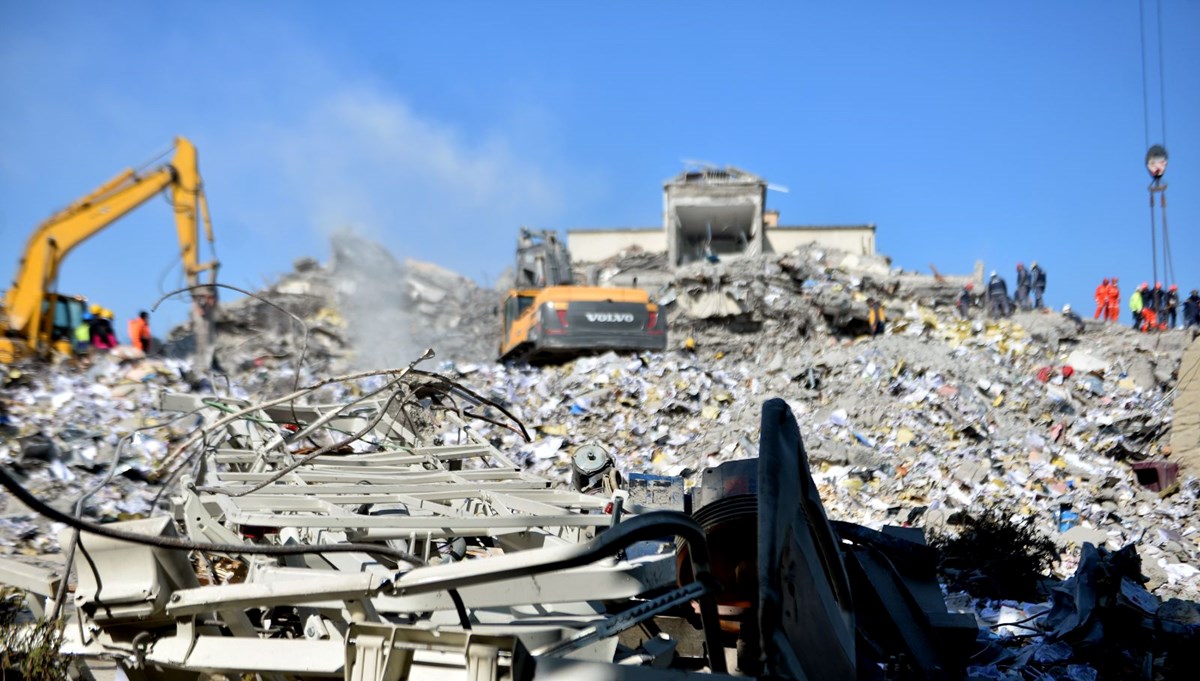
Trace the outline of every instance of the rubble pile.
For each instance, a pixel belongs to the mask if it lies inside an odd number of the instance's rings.
[[[809,249],[778,258],[750,258],[681,268],[658,300],[669,312],[673,345],[689,348],[651,357],[599,356],[535,370],[489,364],[444,364],[442,368],[488,390],[543,437],[523,447],[510,433],[495,433],[509,446],[519,446],[531,468],[568,477],[570,447],[596,441],[610,450],[626,470],[688,476],[721,461],[754,454],[758,404],[770,396],[785,395],[799,418],[826,502],[835,517],[874,526],[897,522],[941,527],[955,511],[1001,506],[1020,516],[1032,516],[1067,551],[1088,542],[1113,548],[1137,542],[1153,589],[1195,597],[1200,591],[1194,567],[1200,554],[1200,532],[1189,523],[1200,495],[1200,484],[1190,475],[1154,490],[1141,485],[1132,463],[1166,455],[1175,375],[1191,337],[1181,332],[1147,335],[1114,326],[1088,323],[1082,334],[1071,320],[1056,314],[1026,311],[1006,320],[957,319],[950,304],[966,278],[936,278],[888,271],[885,261]],[[888,335],[872,338],[851,335],[865,321],[867,296],[880,298],[890,315]],[[1058,568],[1065,578],[1075,567],[1069,560]]]
[[[1,380],[0,416],[0,463],[38,496],[63,511],[73,513],[82,496],[82,517],[108,522],[148,515],[160,490],[156,469],[172,442],[197,427],[197,419],[159,414],[154,408],[160,390],[189,391],[201,386],[178,360],[124,360],[102,358],[85,370],[44,371],[7,368]],[[0,555],[36,556],[58,551],[57,537],[50,523],[4,494],[0,494]]]
[[[362,369],[406,365],[426,347],[436,347],[440,357],[477,361],[494,357],[497,341],[496,294],[482,289],[466,278],[432,264],[410,260],[398,261],[384,247],[349,232],[340,232],[331,240],[332,256],[327,266],[311,258],[299,258],[288,273],[252,296],[239,297],[221,306],[217,315],[217,359],[239,388],[258,394],[274,393],[287,386],[310,383],[324,376],[350,368]],[[174,328],[168,339],[168,353],[180,357],[191,350],[189,326]]]
[[[677,269],[672,279],[657,292],[659,302],[674,309],[671,332],[683,333],[707,344],[733,341],[731,334],[749,334],[756,344],[765,343],[779,350],[793,349],[798,339],[818,339],[830,336],[857,336],[868,332],[868,297],[880,299],[889,318],[902,317],[914,304],[934,313],[951,312],[961,286],[974,278],[962,277],[933,277],[893,270],[887,257],[858,255],[810,245],[781,256],[767,255],[709,262],[699,261]],[[618,268],[626,265],[619,260],[609,267]]]
[[[294,270],[253,295],[235,298],[222,291],[221,296],[233,299],[221,304],[216,315],[216,356],[219,369],[236,378],[237,395],[244,396],[246,392],[270,392],[291,383],[299,365],[302,380],[327,374],[348,352],[345,336],[345,322],[337,310],[333,296],[336,286],[326,270],[316,260],[304,258],[294,262]],[[167,337],[165,354],[181,358],[189,355],[193,346],[190,326],[185,324],[174,328]]]
[[[467,278],[433,264],[413,260],[397,261],[384,247],[349,232],[341,232],[332,239],[333,253],[327,276],[337,287],[332,297],[343,319],[353,353],[346,361],[353,369],[405,365],[427,348],[434,347],[440,357],[462,361],[478,361],[494,358],[499,342],[498,298],[494,292],[483,289]]]
[[[1138,541],[1154,586],[1200,593],[1187,565],[1195,565],[1200,537],[1189,524],[1200,490],[1194,477],[1172,486],[1167,497],[1139,485],[1129,462],[1155,456],[1169,426],[1166,391],[1138,386],[1139,377],[1113,365],[1136,366],[1137,344],[1118,359],[1099,360],[1107,335],[1069,353],[1049,353],[1017,323],[951,322],[933,329],[914,321],[905,333],[857,342],[822,341],[803,354],[787,354],[768,346],[698,346],[694,353],[675,351],[660,357],[599,356],[537,370],[488,364],[443,365],[442,369],[476,386],[490,386],[488,396],[506,404],[542,437],[524,446],[509,432],[495,432],[507,447],[518,447],[532,469],[569,478],[571,447],[596,441],[615,455],[625,470],[689,476],[721,461],[753,455],[756,450],[757,406],[771,395],[785,395],[799,419],[823,498],[834,517],[877,527],[886,524],[943,525],[958,510],[1004,506],[1023,516],[1032,516],[1065,547],[1089,541],[1115,548]],[[1063,370],[1070,359],[1106,363],[1107,373]],[[1063,523],[1064,507],[1074,520]]]
[[[197,382],[179,362],[101,363],[86,373],[55,370],[10,381],[0,461],[23,472],[35,494],[73,504],[85,473],[103,472],[122,436],[131,435],[115,484],[98,492],[84,513],[101,520],[145,512],[157,489],[144,483],[181,425],[141,435],[132,430],[154,418],[151,394],[156,389],[278,393],[354,367],[405,366],[429,346],[438,351],[431,367],[507,408],[537,435],[528,443],[511,429],[483,424],[478,431],[535,473],[568,482],[574,447],[595,442],[612,455],[621,471],[682,476],[694,485],[705,467],[757,454],[760,406],[769,397],[784,397],[799,422],[821,497],[831,518],[870,526],[903,525],[950,533],[963,515],[993,509],[1031,522],[1063,552],[1053,572],[1074,595],[1056,595],[1053,604],[959,599],[999,639],[1028,636],[1034,619],[1059,633],[978,661],[976,678],[1021,678],[1024,671],[1061,678],[1095,678],[1095,670],[1070,652],[1095,636],[1080,604],[1073,619],[1059,609],[1092,597],[1080,591],[1108,555],[1125,547],[1140,567],[1119,573],[1114,592],[1156,626],[1195,616],[1184,602],[1200,600],[1200,532],[1194,521],[1200,496],[1196,471],[1173,469],[1169,442],[1180,359],[1195,339],[1181,330],[1148,335],[1113,325],[1075,322],[1049,311],[1021,312],[1008,319],[958,318],[953,302],[969,277],[935,277],[897,271],[886,260],[809,247],[788,254],[696,263],[669,272],[663,257],[634,252],[591,268],[591,280],[649,288],[668,317],[670,350],[660,355],[598,355],[543,368],[495,364],[498,295],[438,266],[397,260],[376,244],[339,234],[329,265],[307,260],[258,295],[230,302],[221,310],[217,356],[231,384]],[[54,551],[52,535],[33,518],[9,508],[0,519],[0,534],[20,552]],[[878,299],[888,314],[885,335],[869,337],[866,300]],[[171,339],[186,344],[186,333],[177,329]],[[458,442],[451,429],[441,441]]]

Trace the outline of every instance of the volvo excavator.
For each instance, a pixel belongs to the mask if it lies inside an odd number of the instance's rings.
[[[663,351],[666,346],[666,321],[644,290],[577,285],[574,280],[569,252],[553,231],[545,230],[536,234],[522,227],[518,241],[515,287],[506,294],[503,307],[503,337],[500,348],[500,360],[545,363],[603,351]]]
[[[57,278],[63,261],[72,249],[165,190],[174,212],[182,262],[193,300],[192,318],[199,358],[211,352],[216,293],[215,280],[219,264],[215,258],[203,263],[200,253],[200,223],[212,253],[213,235],[206,197],[198,168],[196,147],[188,140],[179,136],[175,141],[173,158],[167,163],[142,173],[129,168],[44,221],[31,235],[21,258],[14,282],[4,295],[0,315],[0,363],[33,357],[45,359],[54,354],[70,355],[72,329],[81,322],[86,302],[82,297],[57,292]]]

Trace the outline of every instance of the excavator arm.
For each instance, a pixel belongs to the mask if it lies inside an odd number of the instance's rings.
[[[194,144],[180,136],[175,141],[175,152],[171,162],[145,173],[127,169],[95,190],[44,221],[33,233],[27,244],[13,285],[6,294],[4,310],[8,319],[8,335],[25,339],[35,351],[42,343],[48,321],[42,317],[47,313],[44,303],[49,292],[53,291],[60,267],[67,254],[75,247],[166,189],[174,210],[181,256],[189,286],[202,286],[201,273],[209,272],[208,284],[214,283],[218,264],[216,259],[202,263],[200,252],[200,224],[212,251],[213,234]],[[211,304],[200,304],[206,317],[211,316]],[[210,287],[205,293],[207,301],[216,300]]]

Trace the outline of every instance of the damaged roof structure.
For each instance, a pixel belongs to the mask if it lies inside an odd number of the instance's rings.
[[[575,228],[567,230],[569,250],[580,262],[595,263],[614,256],[626,249],[635,248],[651,253],[667,253],[667,263],[677,266],[714,258],[783,253],[809,243],[868,256],[875,255],[875,225],[780,225],[779,211],[767,209],[767,190],[773,187],[762,177],[732,166],[721,167],[701,164],[687,169],[663,183],[663,224],[661,228],[592,229]]]

